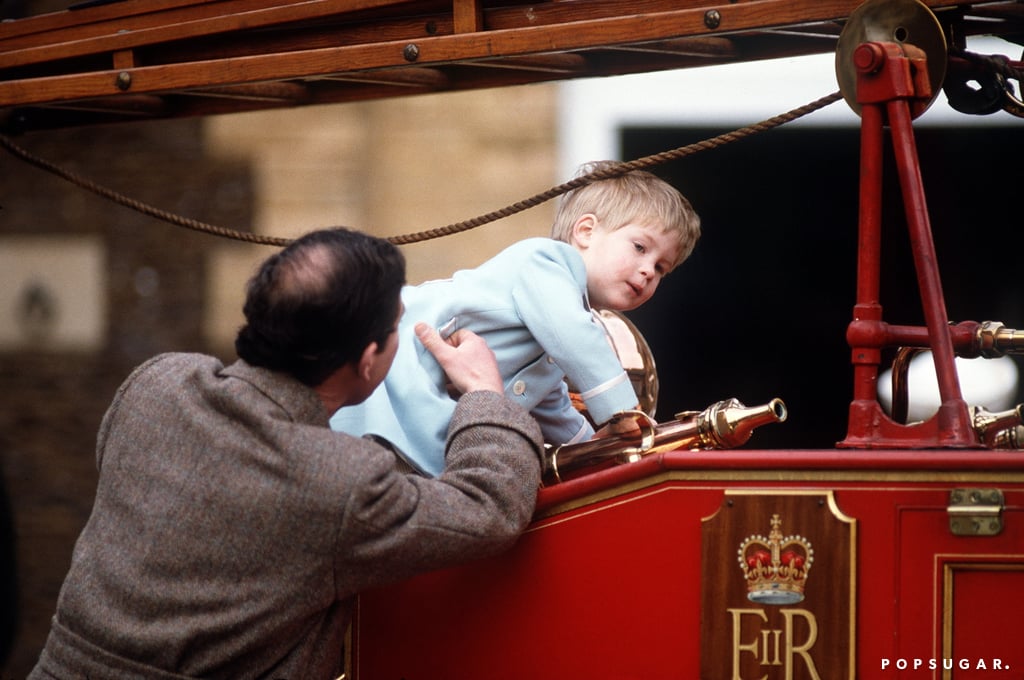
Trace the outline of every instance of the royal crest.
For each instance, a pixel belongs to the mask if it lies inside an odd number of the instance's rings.
[[[757,603],[773,605],[791,605],[802,601],[808,573],[813,563],[813,548],[808,540],[798,535],[783,536],[781,529],[782,522],[779,514],[772,514],[770,536],[752,535],[743,540],[738,551],[738,561],[747,585],[748,599]]]

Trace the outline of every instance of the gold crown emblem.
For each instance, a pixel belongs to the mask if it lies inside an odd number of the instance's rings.
[[[743,540],[738,551],[738,561],[747,583],[748,599],[758,603],[775,605],[792,604],[802,601],[804,597],[804,589],[808,573],[813,562],[813,550],[809,541],[798,535],[783,537],[780,527],[782,523],[779,514],[773,514],[771,521],[771,531],[767,538],[761,535],[752,535]]]

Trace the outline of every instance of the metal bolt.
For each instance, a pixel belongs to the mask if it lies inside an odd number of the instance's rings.
[[[131,86],[132,80],[131,74],[125,71],[121,71],[117,76],[115,82],[116,87],[121,90],[124,91],[128,90]]]
[[[712,29],[718,28],[721,22],[721,15],[719,11],[715,10],[708,10],[704,16],[704,23],[707,28]]]
[[[407,61],[411,62],[415,62],[419,57],[420,53],[419,48],[416,44],[407,44],[403,50],[403,56]]]

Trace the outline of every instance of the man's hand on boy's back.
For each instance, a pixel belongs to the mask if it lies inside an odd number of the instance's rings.
[[[446,339],[441,338],[437,330],[421,322],[416,324],[414,329],[418,339],[435,358],[443,369],[457,391],[464,393],[481,390],[486,390],[503,393],[503,382],[500,375],[494,353],[481,337],[470,331],[462,329],[457,331]]]

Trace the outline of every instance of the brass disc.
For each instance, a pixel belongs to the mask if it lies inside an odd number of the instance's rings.
[[[936,17],[929,8],[917,0],[867,0],[851,14],[840,35],[837,47],[835,68],[840,89],[849,106],[859,115],[861,108],[856,96],[857,73],[852,56],[858,46],[866,42],[882,42],[913,45],[925,53],[932,92],[931,99],[923,106],[911,107],[917,115],[924,112],[934,101],[941,89],[945,75],[947,62],[947,45],[945,35]]]
[[[604,330],[609,343],[614,350],[634,389],[641,411],[651,418],[655,417],[659,388],[659,379],[652,351],[640,330],[622,313],[609,310],[594,311],[594,319]],[[576,386],[567,379],[571,399],[575,407],[589,418],[589,414]]]

